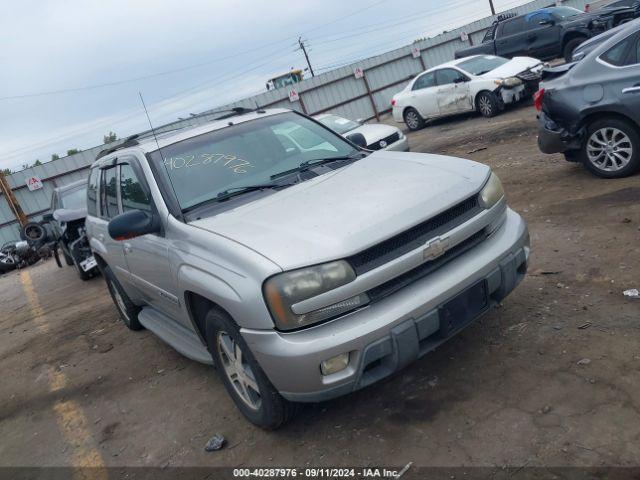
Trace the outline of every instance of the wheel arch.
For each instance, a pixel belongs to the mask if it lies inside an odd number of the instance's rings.
[[[563,53],[566,46],[569,42],[575,39],[582,39],[586,41],[589,37],[586,33],[579,31],[568,31],[564,36],[562,40],[561,48]]]
[[[625,121],[631,124],[635,127],[637,132],[640,134],[640,124],[634,120],[631,116],[624,113],[618,111],[608,110],[599,110],[590,112],[579,122],[578,126],[578,130],[581,130],[582,128],[586,128],[592,123],[597,120],[600,120],[604,118],[614,118],[620,120]]]
[[[231,314],[218,303],[198,293],[191,291],[185,291],[184,296],[184,303],[188,314],[192,324],[202,343],[208,347],[206,339],[206,317],[209,311],[216,309],[224,312],[237,326],[237,323]]]
[[[475,111],[478,111],[478,100],[481,94],[487,93],[492,94],[498,96],[498,94],[495,90],[493,91],[489,89],[485,88],[484,88],[476,92],[476,93],[473,99],[473,106]]]

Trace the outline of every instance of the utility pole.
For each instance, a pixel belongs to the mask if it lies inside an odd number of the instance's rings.
[[[5,197],[6,201],[15,217],[18,221],[21,226],[24,226],[28,220],[21,207],[14,195],[5,177],[3,172],[0,172],[0,191]]]
[[[494,16],[496,15],[495,6],[494,8],[493,0],[489,0],[489,2],[492,14]]]
[[[299,47],[303,52],[310,72],[312,77],[315,76],[308,55],[305,44],[301,37],[299,37]]]

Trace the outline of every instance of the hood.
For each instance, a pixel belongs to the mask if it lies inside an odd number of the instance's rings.
[[[460,202],[479,191],[489,174],[489,168],[482,164],[456,158],[427,154],[379,151],[350,165],[208,218],[192,221],[191,225],[225,236],[262,254],[286,270],[307,266],[350,256],[408,229]]]
[[[344,134],[345,137],[355,133],[361,133],[365,138],[368,146],[396,133],[400,133],[400,130],[396,127],[383,124],[363,124],[363,125]]]
[[[60,222],[70,222],[81,219],[85,218],[87,215],[87,210],[84,206],[83,208],[71,209],[58,209],[53,212],[54,219]]]
[[[483,78],[492,78],[501,79],[515,76],[534,67],[540,66],[542,69],[542,62],[537,59],[529,57],[514,57],[513,59],[501,66],[481,76]]]

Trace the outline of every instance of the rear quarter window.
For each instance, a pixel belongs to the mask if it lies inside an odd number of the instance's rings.
[[[99,174],[100,170],[97,168],[93,168],[90,173],[88,181],[87,192],[87,211],[88,215],[97,216],[97,191]]]

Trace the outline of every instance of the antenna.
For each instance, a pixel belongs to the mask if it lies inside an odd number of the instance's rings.
[[[156,134],[153,126],[145,103],[141,92],[139,92],[139,96],[141,101],[147,118],[155,141],[159,152],[163,160],[164,163],[165,160],[164,156],[162,153]]]

